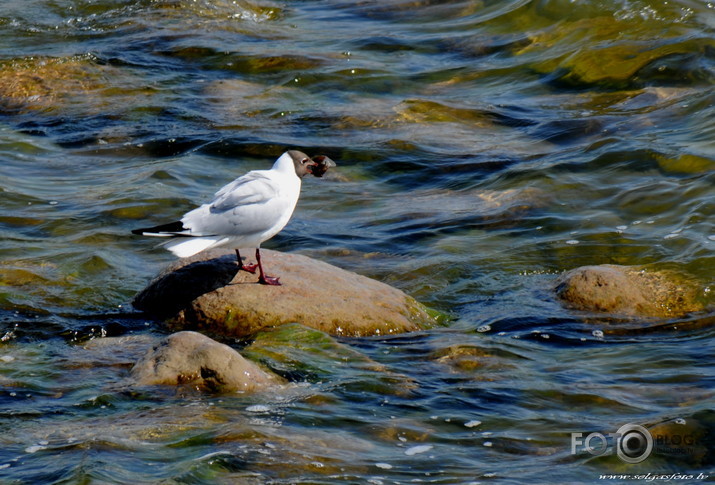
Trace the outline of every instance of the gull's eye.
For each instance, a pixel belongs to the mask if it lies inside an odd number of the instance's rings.
[[[307,163],[311,161],[309,158],[303,158],[305,159],[301,160],[302,165],[303,164]]]

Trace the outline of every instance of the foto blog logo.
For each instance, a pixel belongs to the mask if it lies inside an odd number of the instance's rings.
[[[584,433],[571,433],[571,454],[576,454],[584,451],[594,456],[610,455],[614,453],[624,462],[632,464],[640,463],[649,457],[653,449],[653,439],[649,431],[642,426],[630,423],[622,426],[614,433],[605,434],[597,432],[590,433],[584,436]]]

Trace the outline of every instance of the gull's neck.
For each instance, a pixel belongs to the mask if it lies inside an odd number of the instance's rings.
[[[273,165],[272,169],[283,173],[296,175],[294,162],[292,157],[286,152],[279,157]]]

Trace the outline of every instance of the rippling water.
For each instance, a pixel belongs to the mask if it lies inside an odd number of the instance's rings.
[[[0,15],[0,482],[11,483],[591,483],[604,473],[703,473],[715,477],[715,427],[712,310],[668,320],[624,322],[563,309],[550,290],[558,273],[581,265],[611,263],[681,271],[698,287],[702,306],[713,308],[715,174],[715,5],[705,1],[409,1],[5,0]],[[242,172],[267,166],[289,146],[332,156],[340,167],[322,181],[307,180],[293,221],[267,247],[302,253],[389,283],[453,317],[449,325],[424,332],[385,338],[337,339],[294,325],[235,343],[242,352],[286,376],[292,384],[267,395],[209,395],[171,390],[128,391],[122,384],[131,365],[162,328],[132,311],[128,302],[170,258],[170,254],[128,234],[136,224],[175,218]],[[626,423],[684,422],[697,429],[695,443],[684,455],[652,456],[636,466],[612,456],[571,455],[571,432],[613,432]]]

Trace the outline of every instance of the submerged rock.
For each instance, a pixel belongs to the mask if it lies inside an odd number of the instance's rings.
[[[374,280],[298,254],[289,254],[263,249],[262,253],[264,267],[269,275],[280,276],[281,286],[265,286],[257,283],[257,276],[243,271],[238,272],[234,252],[218,250],[206,251],[190,258],[182,259],[171,265],[135,297],[133,304],[138,309],[166,319],[172,329],[199,329],[207,333],[232,337],[252,335],[262,328],[290,323],[299,323],[333,335],[352,336],[367,336],[393,334],[423,329],[435,324],[436,320],[425,307],[398,289]],[[253,254],[248,249],[243,254]]]
[[[280,382],[278,377],[263,370],[255,364],[241,356],[237,351],[228,346],[215,341],[199,333],[183,331],[171,335],[157,344],[135,364],[131,371],[131,377],[136,385],[190,385],[200,389],[214,391],[255,391]]]
[[[704,310],[703,304],[697,300],[698,286],[675,272],[661,271],[647,271],[641,268],[615,265],[600,265],[579,267],[565,273],[557,280],[555,290],[558,297],[568,306],[580,310],[639,317],[677,317],[692,312]]]
[[[95,84],[98,78],[97,72],[91,72],[86,67],[91,64],[82,58],[48,59],[30,59],[6,61],[0,66],[0,108],[4,110],[41,108],[46,109],[51,107],[63,93],[76,91],[85,93],[96,88]]]
[[[241,350],[241,354],[254,361],[260,362],[272,371],[293,381],[326,382],[351,382],[343,388],[349,392],[365,391],[387,395],[409,397],[416,391],[417,385],[413,379],[378,362],[356,349],[321,331],[298,324],[287,324],[260,332],[251,338],[251,344]]]
[[[503,378],[508,372],[517,368],[516,361],[520,356],[504,351],[464,344],[456,344],[436,351],[432,354],[432,358],[439,363],[448,366],[454,373],[471,373],[479,371],[481,380],[497,380]]]
[[[678,462],[692,466],[701,467],[711,466],[715,458],[715,417],[715,412],[709,409],[704,409],[693,414],[669,419],[647,427],[653,441],[653,454],[670,462]]]
[[[132,106],[147,96],[152,94],[152,90],[132,73],[101,63],[92,55],[64,57],[32,57],[0,61],[0,112],[46,111],[51,113],[72,107],[84,113],[97,115],[105,114],[109,105]]]
[[[573,14],[584,18],[564,19],[563,9],[559,8],[557,13],[553,10],[549,15],[559,15],[559,29],[550,27],[525,33],[529,43],[518,42],[514,52],[517,56],[526,54],[541,59],[532,65],[533,69],[548,76],[549,82],[579,88],[599,86],[611,90],[630,89],[647,85],[686,85],[703,77],[700,61],[707,56],[702,49],[702,40],[685,38],[671,32],[662,36],[662,42],[647,49],[642,48],[643,39],[660,30],[653,21],[637,12],[625,9],[604,15],[602,9],[591,16],[582,11]],[[574,47],[568,55],[536,56],[566,43]],[[676,18],[681,14],[666,11],[668,6],[656,16]],[[544,2],[552,7],[559,2]]]

